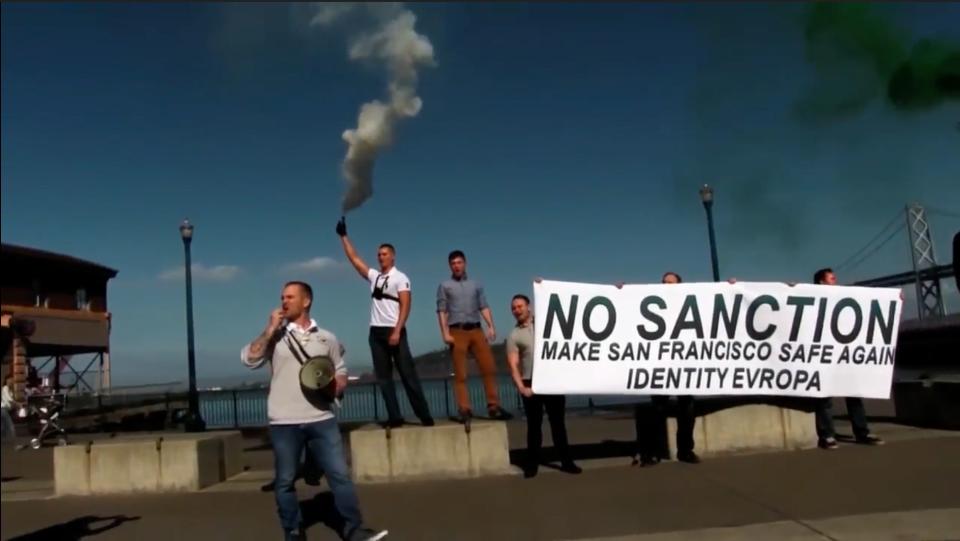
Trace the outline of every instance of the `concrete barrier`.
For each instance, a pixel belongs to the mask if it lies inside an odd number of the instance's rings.
[[[944,374],[934,378],[905,381],[895,383],[892,391],[896,421],[921,426],[953,430],[960,429],[960,376]]]
[[[225,479],[229,478],[242,472],[243,468],[242,460],[243,446],[243,438],[241,432],[230,432],[221,435],[219,439],[222,446],[222,461],[220,473],[220,478]]]
[[[357,482],[375,482],[391,479],[391,463],[388,442],[384,429],[369,427],[363,427],[349,433],[350,456],[353,479]]]
[[[813,413],[765,404],[746,404],[718,410],[698,417],[694,429],[695,452],[704,456],[756,452],[805,449],[815,447],[817,440]],[[671,456],[676,457],[675,443],[677,426],[675,418],[671,417],[668,421],[668,441]]]
[[[471,426],[471,433],[467,433],[462,425],[454,423],[441,423],[433,427],[409,426],[392,429],[388,438],[385,430],[378,427],[363,427],[349,433],[353,477],[356,482],[388,482],[392,481],[478,477],[488,475],[502,475],[512,473],[509,455],[509,444],[506,427],[502,422],[474,421]]]
[[[238,474],[242,469],[240,456],[242,443],[240,433],[170,434],[146,436],[132,436],[54,448],[54,478],[56,495],[115,494],[119,493],[189,491],[199,490]]]
[[[779,408],[783,417],[784,450],[795,450],[806,449],[816,447],[817,437],[815,422],[815,416],[812,412],[808,412],[786,408]]]
[[[222,462],[222,443],[216,439],[178,438],[162,442],[162,452],[158,453],[161,459],[161,469],[157,478],[160,490],[172,492],[198,490],[221,481],[220,476],[220,466]]]
[[[471,431],[468,437],[469,455],[469,474],[473,477],[492,475],[500,475],[513,472],[510,464],[509,447],[509,440],[504,422],[487,422],[485,423],[472,423]]]
[[[85,495],[90,493],[90,447],[85,444],[54,447],[54,478],[57,495]]]
[[[89,477],[90,481],[89,490],[91,494],[104,494],[130,492],[146,492],[157,491],[161,472],[160,447],[157,442],[145,439],[137,441],[95,443],[90,449],[89,467],[90,471]],[[55,469],[59,466],[55,459]]]

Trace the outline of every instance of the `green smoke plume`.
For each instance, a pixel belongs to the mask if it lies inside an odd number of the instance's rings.
[[[909,57],[891,74],[886,94],[893,105],[902,109],[922,109],[934,107],[949,99],[960,99],[960,50],[951,47],[945,43],[925,39],[919,41],[913,48]]]
[[[960,47],[942,40],[922,39],[911,45],[914,40],[867,4],[836,2],[823,2],[812,5],[807,15],[805,31],[807,57],[815,69],[815,79],[812,89],[798,102],[798,112],[803,116],[813,118],[830,118],[858,113],[876,98],[883,98],[896,109],[908,111],[926,109],[937,106],[947,100],[960,98]]]

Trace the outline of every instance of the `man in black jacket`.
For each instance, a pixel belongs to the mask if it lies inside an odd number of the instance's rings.
[[[833,400],[830,396],[822,399],[817,399],[815,412],[816,428],[818,439],[818,448],[829,450],[836,449],[838,445],[835,437],[834,426],[831,409]],[[879,445],[884,443],[882,439],[871,435],[868,426],[864,404],[862,399],[857,397],[847,397],[846,402],[848,415],[851,421],[856,442],[867,445]],[[825,268],[817,271],[814,276],[814,283],[820,285],[837,285],[837,277],[831,268]]]
[[[643,466],[657,465],[665,448],[666,420],[670,404],[669,395],[652,395],[649,404],[646,408],[638,404],[635,409],[635,421],[638,457],[634,464],[638,462]],[[693,395],[677,396],[677,407],[675,411],[677,422],[676,445],[676,460],[692,464],[700,463],[700,458],[694,451],[694,443],[693,433],[696,419]],[[662,277],[662,284],[681,284],[681,277],[676,272],[668,271]],[[617,287],[623,287],[621,282]]]

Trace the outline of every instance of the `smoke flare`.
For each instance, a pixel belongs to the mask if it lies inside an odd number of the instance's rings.
[[[433,47],[428,38],[415,30],[416,16],[399,3],[377,4],[329,3],[318,6],[311,21],[311,25],[328,26],[351,14],[358,14],[374,21],[376,29],[353,37],[349,50],[349,58],[354,61],[374,61],[382,63],[386,68],[389,76],[388,91],[389,99],[385,102],[376,99],[361,105],[356,128],[344,131],[342,136],[348,147],[342,166],[342,173],[346,181],[346,191],[341,205],[344,213],[360,206],[373,195],[373,170],[378,153],[393,142],[395,126],[399,120],[416,116],[422,108],[422,100],[417,95],[418,69],[435,65]]]
[[[873,12],[873,5],[837,2],[820,2],[811,6],[806,23],[806,47],[808,58],[815,67],[816,80],[813,88],[798,105],[798,113],[809,118],[833,118],[859,113],[874,99],[883,96],[896,110],[913,111],[935,107],[948,100],[960,98],[960,46],[943,40],[921,39],[911,45],[907,34],[886,19]]]

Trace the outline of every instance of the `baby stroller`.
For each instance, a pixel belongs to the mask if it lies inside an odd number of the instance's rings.
[[[40,426],[39,433],[29,441],[29,447],[36,450],[42,447],[44,440],[56,437],[59,446],[68,445],[67,432],[59,425],[64,404],[64,394],[49,394],[29,397],[27,406],[21,409],[20,416],[24,417],[28,416],[35,417]]]

